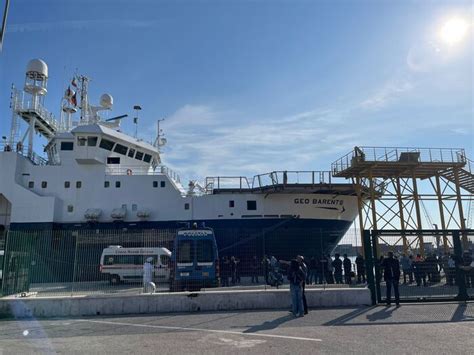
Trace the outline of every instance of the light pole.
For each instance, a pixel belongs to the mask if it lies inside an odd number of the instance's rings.
[[[137,138],[138,128],[138,112],[143,109],[140,107],[142,106],[136,105],[132,107],[135,111],[135,116],[133,120],[133,122],[135,125],[135,138]]]

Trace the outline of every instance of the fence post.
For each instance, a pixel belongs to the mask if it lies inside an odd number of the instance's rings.
[[[376,287],[377,299],[378,303],[381,303],[382,301],[381,289],[380,285],[382,277],[381,270],[381,266],[379,262],[378,249],[377,244],[378,246],[378,239],[379,235],[377,231],[372,229],[371,234],[371,239],[372,253],[374,262],[375,276],[375,283]]]
[[[466,301],[469,297],[467,293],[466,285],[465,280],[465,271],[460,268],[462,264],[462,247],[461,243],[459,230],[455,230],[452,235],[453,239],[454,252],[455,256],[456,264],[456,280],[458,287],[459,292],[455,299],[462,301]]]
[[[374,274],[374,262],[372,253],[371,248],[371,244],[370,231],[365,229],[363,234],[364,242],[364,248],[366,267],[366,273],[368,285],[371,295],[371,299],[372,305],[376,305],[377,302],[376,297],[375,279]]]
[[[79,234],[77,230],[75,233],[73,231],[73,235],[75,235],[75,245],[74,262],[73,277],[71,289],[71,298],[73,295],[74,289],[76,276],[77,268],[77,258],[78,246],[78,242]]]

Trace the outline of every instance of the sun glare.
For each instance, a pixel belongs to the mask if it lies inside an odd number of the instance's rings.
[[[466,21],[460,18],[453,18],[444,23],[441,29],[440,34],[441,39],[446,43],[450,45],[454,45],[462,41],[466,36],[468,31],[469,25]]]

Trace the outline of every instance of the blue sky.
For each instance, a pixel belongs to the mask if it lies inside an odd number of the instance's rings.
[[[166,117],[163,128],[169,143],[164,149],[163,160],[187,179],[221,175],[251,175],[276,170],[329,170],[331,162],[348,152],[356,145],[383,146],[463,147],[473,159],[473,67],[472,6],[470,1],[296,1],[202,1],[104,0],[98,1],[12,0],[4,46],[0,58],[0,133],[8,134],[11,116],[8,108],[11,83],[22,87],[26,62],[35,57],[44,59],[49,65],[50,76],[46,106],[57,115],[61,96],[69,79],[76,69],[92,78],[90,99],[96,103],[101,93],[108,92],[114,96],[115,106],[109,117],[126,113],[133,115],[132,106],[138,104],[142,106],[139,130],[141,138],[152,139],[155,119]],[[468,34],[460,44],[450,46],[440,41],[438,33],[443,23],[454,16],[464,18],[471,26]],[[132,121],[124,121],[123,130],[133,133]]]

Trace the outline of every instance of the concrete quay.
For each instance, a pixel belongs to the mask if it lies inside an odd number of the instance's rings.
[[[276,310],[289,309],[291,301],[288,289],[274,289],[272,290],[247,290],[164,293],[133,295],[112,295],[69,297],[15,298],[6,298],[0,299],[0,318],[65,317],[108,315],[147,314],[182,312],[256,310]],[[364,306],[371,304],[370,291],[366,288],[339,288],[337,289],[309,289],[305,291],[309,308]]]

